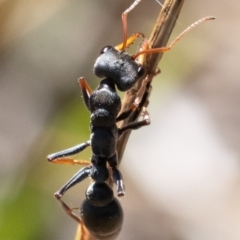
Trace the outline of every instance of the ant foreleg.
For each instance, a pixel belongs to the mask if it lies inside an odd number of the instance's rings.
[[[84,77],[82,77],[78,79],[79,84],[82,91],[83,97],[84,102],[90,112],[89,101],[90,95],[92,94],[92,90],[88,84]]]
[[[71,158],[67,158],[65,157],[70,156],[81,152],[89,146],[91,145],[90,140],[88,141],[83,143],[62,151],[48,155],[47,158],[49,162],[63,164],[80,164],[84,165],[89,164],[89,161],[83,160],[76,160]]]
[[[187,28],[180,34],[175,38],[169,46],[157,48],[145,49],[137,53],[133,56],[131,57],[134,59],[138,58],[140,55],[145,54],[150,54],[155,53],[166,52],[172,49],[177,42],[187,33],[198,25],[202,23],[203,22],[210,20],[214,20],[215,18],[216,17],[208,16],[210,17],[205,17],[199,20],[198,20],[192,24]]]
[[[123,32],[124,39],[123,40],[123,45],[121,50],[125,50],[125,49],[127,45],[127,17],[128,13],[136,7],[136,5],[142,0],[135,0],[130,7],[125,10],[122,14],[122,18]]]
[[[88,165],[90,166],[83,168],[74,175],[65,185],[54,194],[57,199],[61,198],[66,191],[78,183],[82,181],[88,177],[90,176],[90,172],[92,168],[92,165]]]
[[[126,44],[125,48],[129,47],[129,45],[131,45],[135,40],[141,36],[141,37],[145,37],[143,33],[137,32],[138,33],[134,33],[127,39],[125,44]],[[123,45],[125,43],[120,43],[122,44],[117,44],[119,45],[115,46],[115,50],[116,49],[120,51],[123,51],[124,50]]]

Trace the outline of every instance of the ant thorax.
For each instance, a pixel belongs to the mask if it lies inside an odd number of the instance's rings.
[[[92,93],[89,99],[89,108],[91,113],[91,125],[94,127],[102,127],[107,128],[116,125],[116,118],[121,108],[121,100],[116,91],[114,83],[112,79],[108,78],[101,81],[99,87],[95,90]]]
[[[91,125],[91,131],[92,133],[90,138],[91,140],[92,153],[97,156],[98,156],[99,160],[102,158],[106,161],[105,162],[110,158],[116,155],[117,138],[118,134],[117,127],[107,128],[96,128]]]

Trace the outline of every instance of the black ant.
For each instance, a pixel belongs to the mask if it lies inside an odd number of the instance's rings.
[[[141,0],[135,0],[133,4],[122,14],[122,18],[124,37],[123,43],[115,47],[109,46],[104,47],[101,52],[94,65],[94,73],[99,77],[106,77],[100,83],[97,89],[93,92],[83,77],[79,79],[79,84],[82,91],[84,102],[91,114],[90,128],[91,132],[90,140],[68,149],[49,155],[48,160],[53,163],[74,164],[88,165],[87,167],[83,168],[72,177],[60,190],[55,193],[55,197],[59,200],[62,206],[67,213],[82,225],[82,221],[92,235],[100,239],[111,239],[116,237],[121,229],[123,218],[123,214],[121,206],[115,197],[111,188],[106,182],[109,177],[109,171],[107,164],[110,166],[113,179],[117,187],[117,192],[118,196],[124,196],[124,186],[121,172],[117,169],[118,163],[116,148],[118,140],[123,133],[129,130],[133,130],[150,124],[149,115],[145,111],[143,120],[130,123],[121,128],[116,127],[117,122],[129,117],[134,110],[138,107],[133,105],[130,109],[119,114],[121,107],[121,100],[116,91],[116,86],[121,91],[127,91],[140,79],[144,77],[144,69],[142,64],[143,58],[139,58],[144,54],[148,54],[158,52],[164,52],[169,51],[182,36],[196,25],[202,22],[214,18],[210,17],[202,19],[194,23],[182,33],[167,47],[152,49],[149,48],[145,40],[141,50],[131,57],[125,50],[131,43],[140,36],[145,36],[141,33],[136,33],[127,39],[127,15]],[[91,177],[94,181],[88,188],[86,192],[86,199],[83,203],[80,209],[81,218],[77,217],[72,211],[61,199],[64,193],[73,186],[87,178]],[[77,160],[67,157],[85,150],[84,149],[91,145],[92,151],[91,164],[89,165],[89,161],[81,160]],[[140,93],[140,102],[142,97]]]

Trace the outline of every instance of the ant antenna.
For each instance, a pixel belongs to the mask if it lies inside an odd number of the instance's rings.
[[[132,59],[136,59],[139,55],[153,53],[166,52],[170,50],[185,34],[203,22],[210,20],[214,20],[215,18],[216,17],[208,16],[210,17],[205,17],[199,20],[198,20],[192,24],[187,28],[178,36],[177,36],[169,46],[157,48],[149,49],[144,50],[139,52],[132,56]]]
[[[142,0],[135,0],[130,7],[125,10],[122,14],[122,18],[123,30],[123,44],[122,49],[123,51],[126,47],[127,43],[127,14],[135,8],[141,1]]]

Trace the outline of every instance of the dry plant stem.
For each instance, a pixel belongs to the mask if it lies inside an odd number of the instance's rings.
[[[150,48],[157,48],[161,47],[166,46],[179,14],[184,1],[185,0],[166,0],[163,5],[163,7],[159,14],[150,37],[149,40],[149,44]],[[136,121],[141,111],[142,107],[146,107],[148,104],[148,100],[150,95],[151,89],[151,82],[157,69],[159,63],[163,54],[164,53],[156,53],[152,54],[147,54],[145,58],[143,64],[146,70],[146,75],[149,79],[149,83],[147,84],[143,98],[136,114],[133,115],[129,118],[119,123],[117,127],[121,127],[132,121]],[[122,111],[129,109],[132,104],[136,98],[138,92],[142,85],[144,78],[140,81],[138,81],[136,85],[124,95],[122,102]],[[131,131],[127,131],[119,140],[117,150],[118,154],[119,162],[120,163]]]
[[[151,82],[156,72],[158,64],[163,54],[164,53],[156,53],[150,54],[145,56],[143,65],[144,65],[146,70],[146,74],[144,78],[140,81],[130,90],[125,94],[122,103],[122,111],[126,110],[130,108],[134,102],[139,91],[142,85],[143,80],[147,77],[149,81],[145,88],[143,97],[141,102],[135,114],[133,114],[127,119],[119,123],[117,127],[121,127],[131,122],[136,121],[140,114],[142,108],[147,106],[151,90]],[[166,46],[169,38],[174,27],[180,11],[183,4],[184,0],[166,0],[163,5],[163,7],[157,19],[155,24],[151,35],[149,39],[149,46],[152,48],[156,48]],[[119,163],[121,161],[128,139],[130,135],[131,131],[128,131],[122,135],[118,142],[117,153],[118,151]],[[75,240],[94,240],[93,236],[82,234],[79,227]]]

